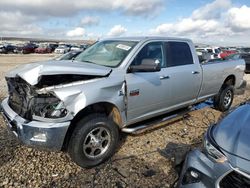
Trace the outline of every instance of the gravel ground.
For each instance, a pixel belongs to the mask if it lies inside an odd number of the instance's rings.
[[[137,135],[129,135],[123,136],[120,147],[115,155],[107,162],[95,168],[89,169],[82,169],[73,163],[67,154],[63,152],[40,151],[36,149],[29,148],[20,144],[7,130],[4,121],[0,115],[0,187],[97,187],[171,187],[177,178],[177,174],[174,167],[181,155],[188,149],[196,146],[200,146],[203,134],[209,124],[217,121],[221,113],[211,108],[207,107],[205,108],[191,112],[187,118],[174,121],[152,131],[148,131]],[[20,64],[53,58],[53,55],[0,55],[0,99],[6,96],[6,88],[4,80],[4,75],[6,72]],[[237,105],[250,97],[250,85],[244,95],[236,96],[233,105]],[[250,76],[245,76],[245,79],[250,81]]]

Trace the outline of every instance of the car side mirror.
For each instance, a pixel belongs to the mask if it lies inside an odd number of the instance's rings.
[[[154,60],[156,59],[144,59],[142,60],[140,65],[131,65],[129,69],[129,72],[155,72],[159,72],[161,69],[161,65],[159,60],[158,59]]]

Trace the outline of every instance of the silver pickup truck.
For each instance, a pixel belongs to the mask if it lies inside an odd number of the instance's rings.
[[[8,87],[9,97],[2,101],[2,113],[11,131],[25,144],[32,146],[58,150],[67,149],[72,159],[79,165],[83,167],[89,167],[97,165],[113,155],[119,141],[119,135],[121,131],[129,133],[135,131],[142,121],[199,103],[213,96],[215,108],[222,111],[228,110],[232,104],[235,88],[239,88],[244,82],[243,77],[245,66],[244,60],[232,60],[200,64],[193,43],[187,39],[159,37],[139,37],[137,38],[120,38],[108,39],[97,42],[71,61],[51,61],[28,64],[9,72],[6,76]]]

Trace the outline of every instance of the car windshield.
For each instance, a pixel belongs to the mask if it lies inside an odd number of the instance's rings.
[[[57,46],[59,47],[57,48],[61,49],[68,48],[64,45]]]
[[[88,48],[74,59],[78,61],[86,62],[96,64],[109,67],[117,67],[122,62],[132,49],[137,43],[138,42],[132,41],[122,41],[106,40],[108,41],[104,41],[98,42],[92,46]]]

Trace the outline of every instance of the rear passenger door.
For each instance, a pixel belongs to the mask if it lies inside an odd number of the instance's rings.
[[[171,108],[188,105],[194,102],[198,96],[202,80],[202,72],[200,64],[196,62],[193,56],[188,42],[182,42],[170,41],[165,43],[165,49],[167,72],[169,76],[169,89],[171,97],[170,104]]]

